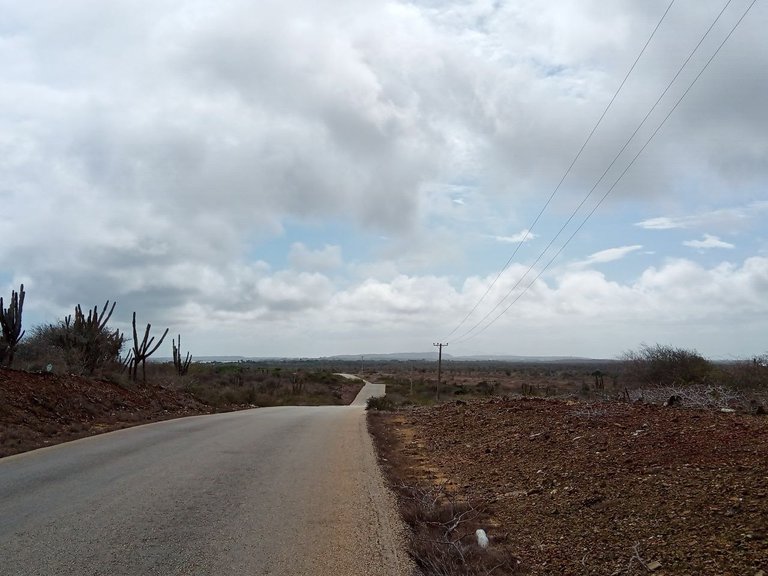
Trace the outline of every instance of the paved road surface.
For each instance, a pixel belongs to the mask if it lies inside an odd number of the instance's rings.
[[[0,573],[4,575],[108,576],[128,575],[287,575],[376,576],[410,574],[400,538],[401,529],[390,494],[384,489],[360,407],[366,395],[384,392],[367,385],[353,407],[281,407],[180,419],[133,428],[0,459]]]

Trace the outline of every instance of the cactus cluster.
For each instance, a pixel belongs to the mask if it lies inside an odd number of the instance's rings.
[[[57,350],[67,369],[83,374],[91,375],[107,367],[121,367],[128,370],[132,381],[137,382],[139,365],[142,369],[142,381],[146,384],[146,362],[160,347],[169,331],[165,330],[157,342],[155,336],[150,336],[151,324],[147,324],[140,341],[136,323],[136,312],[133,313],[132,324],[133,347],[125,358],[120,356],[125,340],[124,336],[118,329],[110,330],[107,326],[117,304],[108,300],[101,309],[96,305],[86,313],[80,305],[76,305],[74,312],[56,323],[37,326],[33,330],[31,348],[24,345],[24,355],[29,356],[31,350],[45,350],[47,355],[52,350]],[[13,290],[9,305],[5,306],[4,300],[0,296],[0,366],[11,366],[17,346],[25,333],[22,329],[22,314],[25,296],[23,283],[18,293]],[[192,357],[188,351],[184,358],[181,351],[181,335],[173,344],[173,362],[178,374],[183,377],[190,368]]]
[[[76,306],[74,316],[67,316],[64,320],[60,337],[60,344],[66,352],[70,366],[79,366],[86,374],[93,374],[97,369],[118,358],[124,342],[123,336],[119,330],[109,331],[106,327],[116,305],[115,301],[110,308],[108,299],[99,314],[97,305],[85,315],[80,305]]]

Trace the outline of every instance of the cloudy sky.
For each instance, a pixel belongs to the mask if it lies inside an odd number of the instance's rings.
[[[768,2],[752,4],[752,0],[676,0],[570,172],[571,164],[664,13],[670,0],[516,0],[366,0],[151,0],[0,0],[0,291],[6,296],[23,281],[27,293],[26,326],[60,319],[75,307],[118,301],[113,324],[126,329],[131,316],[181,335],[194,355],[313,356],[431,350],[435,341],[449,342],[450,354],[572,355],[613,357],[646,341],[693,348],[713,358],[743,357],[768,351],[768,36]]]

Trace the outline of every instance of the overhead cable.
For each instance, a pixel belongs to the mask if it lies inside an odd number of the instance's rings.
[[[456,343],[461,343],[472,339],[481,334],[502,317],[530,288],[544,273],[583,227],[610,194],[651,142],[687,95],[747,15],[757,1],[753,0],[704,65],[650,136],[617,178],[564,243],[529,284],[496,316],[476,333],[469,334],[491,314],[487,315],[469,331],[464,334]],[[529,268],[524,277],[533,269]],[[511,291],[505,296],[504,300],[510,295]],[[542,257],[543,252],[537,261]]]
[[[558,183],[537,215],[530,226],[526,229],[522,238],[507,261],[483,294],[473,307],[448,335],[449,337],[461,328],[484,300],[514,259],[520,248],[527,240],[535,227],[577,162],[610,109],[654,37],[676,0],[672,0],[669,4],[656,25],[610,100]]]
[[[459,340],[466,338],[496,311],[518,287],[522,282],[533,270],[572,221],[618,160],[634,138],[644,125],[663,99],[706,38],[712,30],[732,1],[728,0],[698,42],[685,59],[673,77],[630,136],[624,143],[607,167],[592,187],[572,212],[570,216],[526,271],[497,303],[478,321],[460,336]]]

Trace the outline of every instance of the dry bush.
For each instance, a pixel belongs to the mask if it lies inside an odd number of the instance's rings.
[[[657,344],[652,346],[643,343],[638,351],[626,351],[621,358],[623,362],[623,373],[625,380],[643,385],[673,386],[704,383],[710,380],[714,372],[713,364],[694,350],[690,350]]]
[[[366,402],[366,410],[389,411],[396,410],[397,407],[393,401],[389,396],[384,396],[380,397],[373,397],[369,398]]]
[[[739,391],[722,385],[702,384],[692,384],[694,385],[671,386],[660,386],[643,388],[627,391],[628,399],[632,401],[640,401],[655,404],[672,404],[687,408],[725,409],[745,405],[746,401],[743,394]]]
[[[478,545],[475,533],[487,516],[484,507],[457,500],[442,485],[429,488],[422,488],[400,485],[398,489],[401,514],[406,523],[410,526],[412,533],[409,549],[411,556],[426,576],[480,576],[514,574],[520,574],[520,562],[512,553],[506,542],[506,537],[498,538],[493,537],[490,545],[484,549]]]

